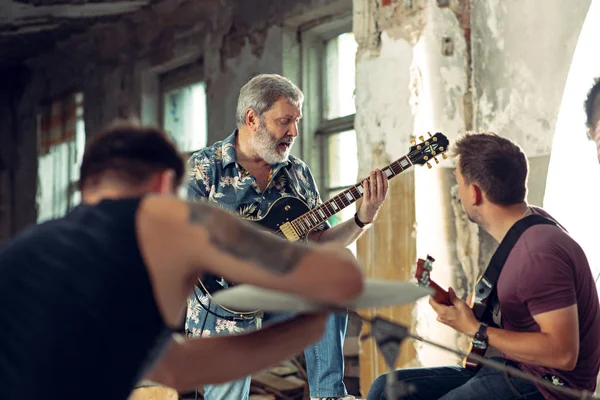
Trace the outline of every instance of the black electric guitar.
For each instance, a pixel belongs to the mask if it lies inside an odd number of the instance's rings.
[[[433,289],[435,293],[433,297],[436,302],[448,306],[452,305],[448,291],[441,287],[430,278],[433,267],[434,258],[429,255],[425,260],[418,258],[415,276],[419,285]],[[493,317],[488,311],[488,302],[489,296],[479,295],[476,291],[471,301],[470,307],[473,309],[475,316],[479,316],[480,321],[493,325]],[[462,364],[465,369],[476,371],[482,366],[479,363],[471,358],[471,354],[483,357],[488,349],[488,345],[477,340],[473,340],[468,351],[467,355],[463,360]]]
[[[352,204],[363,196],[363,188],[361,181],[311,210],[304,201],[295,197],[281,197],[272,204],[264,217],[252,221],[290,241],[305,241],[309,233],[326,221],[332,216]],[[418,139],[423,142],[417,144],[415,140],[411,140],[411,146],[407,154],[382,169],[388,180],[398,175],[414,165],[426,165],[431,168],[430,161],[440,162],[436,157],[440,155],[445,158],[449,141],[443,134],[438,132],[425,140],[422,136]],[[233,285],[222,278],[206,273],[199,281],[197,286],[214,301],[211,295],[218,291]],[[218,305],[227,311],[242,315],[255,313],[260,310],[245,312],[232,310]]]

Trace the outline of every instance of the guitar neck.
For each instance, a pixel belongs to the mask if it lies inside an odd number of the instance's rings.
[[[432,281],[430,281],[428,286],[433,289],[434,289],[435,293],[432,298],[438,303],[449,306],[453,304],[452,303],[450,299],[448,291],[447,291],[442,288],[436,283]]]
[[[329,200],[321,204],[310,211],[290,222],[300,237],[304,236],[323,223],[329,218],[355,202],[363,196],[363,188],[361,181],[338,194]],[[386,166],[382,171],[389,180],[398,175],[413,165],[408,156],[404,156],[399,159]]]

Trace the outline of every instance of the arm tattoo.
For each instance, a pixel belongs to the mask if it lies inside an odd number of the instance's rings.
[[[272,233],[268,233],[257,224],[253,227],[250,222],[242,220],[206,203],[191,203],[189,219],[192,224],[201,225],[208,231],[210,241],[221,250],[243,261],[253,262],[262,268],[271,272],[284,274],[293,271],[297,266],[301,258],[311,250],[303,244],[291,243],[284,239],[278,237]]]

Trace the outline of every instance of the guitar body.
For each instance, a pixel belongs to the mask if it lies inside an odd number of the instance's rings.
[[[480,357],[484,357],[487,351],[488,347],[485,343],[475,343],[478,342],[474,339],[471,344],[467,356],[463,360],[462,364],[463,368],[476,372],[481,368],[481,364],[477,361],[473,360],[470,356],[474,354]]]
[[[478,293],[474,293],[472,304],[470,305],[477,320],[485,323],[489,326],[498,327],[494,320],[493,314],[488,307],[488,301],[489,297],[478,296]],[[476,372],[481,368],[481,364],[469,357],[472,354],[476,354],[477,356],[484,357],[489,348],[489,346],[474,339],[471,343],[469,348],[467,357],[463,361],[463,367]]]
[[[280,229],[281,225],[300,217],[305,214],[310,210],[305,202],[295,197],[281,197],[272,204],[264,217],[259,219],[253,219],[248,221],[256,223],[277,235],[283,235]],[[208,296],[212,299],[211,295],[221,290],[234,286],[234,283],[225,281],[223,278],[208,273],[203,275],[202,279],[198,279],[198,287]],[[259,311],[241,312],[221,307],[230,312],[240,314],[253,314]],[[306,235],[299,240],[306,241]]]
[[[264,217],[260,219],[253,220],[251,221],[258,224],[262,227],[274,232],[279,235],[282,235],[280,227],[287,222],[290,222],[311,211],[305,202],[295,197],[281,197],[272,204]],[[299,240],[306,240],[306,236],[304,236]]]

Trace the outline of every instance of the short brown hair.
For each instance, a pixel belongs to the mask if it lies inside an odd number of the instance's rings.
[[[591,129],[595,129],[595,125],[600,121],[600,76],[594,79],[594,83],[588,92],[587,97],[584,103],[584,107],[586,114],[586,126]]]
[[[185,163],[175,144],[164,131],[156,127],[142,126],[129,122],[118,122],[91,138],[86,148],[80,169],[79,190],[83,189],[91,178],[97,177],[107,172],[111,172],[126,182],[135,185],[143,182],[153,174],[161,171],[170,169],[175,172],[176,181],[179,185],[182,181],[185,169]]]
[[[527,192],[528,161],[522,149],[515,143],[492,132],[484,133],[468,133],[456,140],[451,147],[452,156],[458,157],[458,163],[462,176],[467,184],[477,184],[483,191],[488,199],[495,204],[507,206],[524,202]]]

